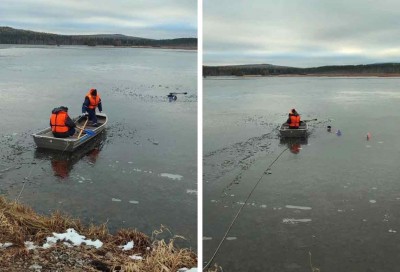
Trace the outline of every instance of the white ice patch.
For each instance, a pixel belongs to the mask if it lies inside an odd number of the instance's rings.
[[[390,229],[387,231],[391,233],[396,233],[398,231]]]
[[[4,249],[13,245],[13,244],[9,242],[4,242],[6,243],[0,243],[0,249]]]
[[[112,201],[115,202],[121,202],[121,199],[113,198],[112,197]]]
[[[84,239],[87,237],[78,234],[73,228],[68,228],[70,229],[67,229],[66,233],[53,233],[53,237],[47,237],[47,241],[43,246],[43,248],[48,248],[52,246],[58,241],[64,241],[64,240],[69,242],[73,245],[78,246],[84,243],[89,246],[93,246],[97,248],[100,248],[103,244],[102,242],[97,239],[96,241],[88,240],[90,239]]]
[[[377,190],[377,187],[373,187],[372,190]]]
[[[263,204],[259,206],[262,208],[267,208],[267,205]]]
[[[376,204],[376,200],[369,200],[369,202],[374,204],[375,202]]]
[[[311,207],[297,206],[289,205],[284,206],[289,209],[298,209],[305,210],[309,210],[313,209]]]
[[[193,194],[197,195],[197,190],[188,189],[185,191],[189,194]]]
[[[378,141],[379,144],[385,143],[382,141]]]
[[[197,272],[198,271],[197,268],[193,268],[189,269],[185,267],[183,268],[178,269],[178,271],[176,272]]]
[[[133,200],[129,201],[129,203],[134,204],[139,204],[139,201],[138,201]]]
[[[231,240],[235,240],[238,238],[236,237],[227,237],[226,240],[231,241]]]
[[[123,246],[119,246],[119,248],[120,248],[124,251],[130,250],[133,249],[134,245],[134,243],[135,242],[131,241],[129,242],[125,245]]]
[[[164,177],[175,180],[180,180],[184,177],[181,175],[175,174],[165,173],[161,173],[160,176],[163,177]]]
[[[285,218],[281,221],[283,221],[283,223],[290,224],[305,223],[313,221],[310,219],[300,219],[288,218]]]
[[[134,260],[141,260],[144,258],[140,256],[135,254],[136,255],[132,255],[128,257]]]
[[[24,243],[27,250],[31,250],[36,249],[36,247],[32,241],[25,241]]]
[[[212,237],[203,237],[203,241],[212,240]]]

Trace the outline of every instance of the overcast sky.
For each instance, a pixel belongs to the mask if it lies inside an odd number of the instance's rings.
[[[8,26],[23,29],[60,34],[121,34],[140,37],[157,39],[187,37],[197,37],[197,0],[191,0],[0,0],[0,26]]]
[[[324,65],[365,64],[381,62],[400,62],[400,1],[396,0],[256,0],[249,1],[241,0],[234,1],[222,0],[216,1],[203,0],[203,48],[205,65],[266,63],[271,64],[304,67],[320,66]]]

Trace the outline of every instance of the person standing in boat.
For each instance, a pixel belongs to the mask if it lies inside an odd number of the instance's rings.
[[[71,119],[68,114],[68,108],[63,106],[58,107],[60,108],[54,108],[50,117],[50,124],[53,135],[57,138],[66,138],[74,135],[75,133],[75,129],[76,125]]]
[[[100,112],[101,114],[102,110],[102,102],[100,97],[98,94],[96,89],[93,88],[89,90],[90,91],[86,94],[82,108],[82,113],[88,113],[88,117],[91,122],[92,122],[92,126],[98,126],[97,122],[96,111],[95,113],[96,106]]]
[[[300,125],[300,116],[294,108],[289,112],[289,117],[287,121],[288,125],[289,123],[289,128],[294,129],[298,129]]]

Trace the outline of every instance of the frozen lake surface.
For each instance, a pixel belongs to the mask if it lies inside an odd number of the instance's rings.
[[[22,202],[31,205],[36,211],[47,214],[55,210],[60,210],[89,223],[106,223],[112,232],[120,227],[135,228],[148,234],[162,225],[168,227],[173,234],[178,234],[187,238],[186,246],[196,247],[197,219],[197,195],[187,191],[197,189],[197,55],[195,51],[132,48],[29,46],[0,45],[0,111],[2,118],[2,127],[0,135],[1,160],[0,165],[0,193],[11,199],[17,198],[25,181],[25,186],[20,198]],[[37,150],[30,135],[48,126],[51,110],[61,105],[68,106],[71,117],[79,115],[84,97],[90,88],[97,88],[103,102],[103,112],[109,116],[107,132],[99,137],[95,143],[71,155]],[[179,94],[177,102],[169,103],[166,96],[170,92],[188,92],[187,96]]]
[[[262,77],[258,78],[208,78],[204,80],[204,188],[204,228],[203,232],[204,261],[208,262],[239,209],[245,205],[214,260],[227,271],[311,271],[310,260],[311,255],[313,267],[325,272],[350,271],[395,271],[399,265],[398,255],[400,238],[399,234],[400,218],[400,169],[398,165],[400,143],[397,139],[400,131],[398,110],[400,102],[400,78],[343,78]],[[307,141],[295,143],[280,141],[278,133],[278,126],[287,119],[288,111],[295,107],[304,120],[318,118],[316,122],[309,122],[311,133]],[[253,188],[260,179],[258,186],[246,203],[247,198]],[[332,132],[327,131],[327,125],[332,126]]]

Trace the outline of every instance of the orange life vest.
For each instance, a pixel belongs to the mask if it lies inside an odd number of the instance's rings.
[[[91,92],[92,90],[92,89],[87,93],[86,97],[87,96],[89,100],[89,104],[88,108],[93,110],[94,109],[97,107],[100,101],[100,96],[97,94],[96,96],[92,96]]]
[[[290,120],[289,127],[294,128],[298,128],[300,125],[300,116],[298,115],[290,115]]]
[[[63,111],[60,111],[56,113],[52,113],[50,119],[50,123],[52,131],[52,132],[59,133],[64,133],[69,131],[69,127],[67,126],[66,125],[66,121],[68,116],[67,112]]]

